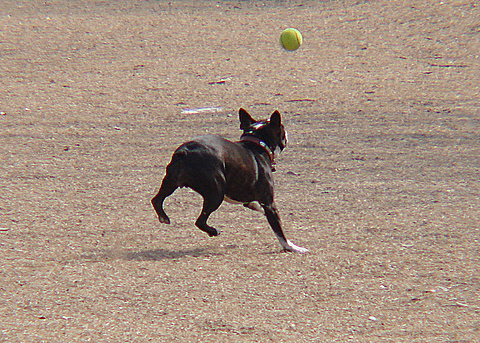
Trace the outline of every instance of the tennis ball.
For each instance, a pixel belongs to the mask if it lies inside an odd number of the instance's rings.
[[[301,34],[297,29],[291,28],[287,28],[281,33],[280,38],[280,45],[285,49],[289,51],[294,51],[298,49],[301,45],[303,41],[302,35]]]

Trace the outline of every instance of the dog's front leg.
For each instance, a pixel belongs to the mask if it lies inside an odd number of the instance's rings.
[[[295,245],[287,240],[283,232],[279,215],[278,210],[273,202],[268,205],[262,205],[263,208],[268,221],[279,241],[284,250],[284,251],[297,252],[304,253],[309,251],[304,248]]]

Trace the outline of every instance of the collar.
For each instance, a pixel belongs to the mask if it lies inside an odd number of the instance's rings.
[[[254,136],[247,134],[241,135],[240,142],[251,142],[264,149],[264,151],[268,154],[270,161],[272,171],[273,171],[277,170],[275,168],[274,153],[268,146],[265,142],[258,138]]]

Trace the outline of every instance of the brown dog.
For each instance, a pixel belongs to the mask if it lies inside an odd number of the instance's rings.
[[[200,136],[181,145],[174,153],[168,166],[158,194],[151,200],[160,221],[169,225],[170,221],[163,208],[163,203],[166,197],[170,196],[178,187],[189,187],[201,195],[204,199],[202,211],[196,222],[196,226],[211,236],[218,236],[220,232],[207,224],[207,220],[211,213],[217,209],[224,199],[230,202],[241,203],[246,207],[264,212],[268,221],[279,241],[285,251],[307,252],[307,249],[296,246],[285,238],[277,209],[274,202],[274,187],[272,175],[274,168],[274,157],[276,152],[284,149],[287,143],[286,132],[282,123],[280,113],[276,110],[268,120],[255,121],[244,109],[239,109],[239,117],[243,133],[239,142],[232,142],[218,136],[212,135]]]

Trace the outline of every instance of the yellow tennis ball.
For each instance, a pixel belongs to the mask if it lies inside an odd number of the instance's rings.
[[[280,45],[285,49],[289,51],[294,51],[298,49],[301,45],[303,41],[302,35],[301,34],[297,29],[291,28],[287,28],[281,33],[280,38]]]

